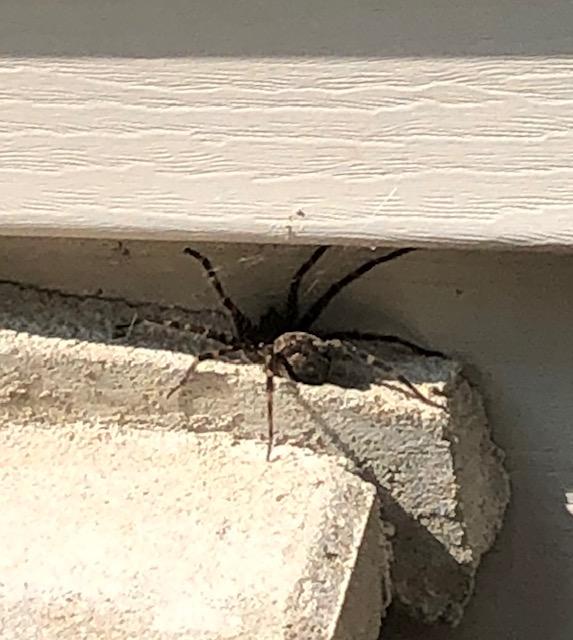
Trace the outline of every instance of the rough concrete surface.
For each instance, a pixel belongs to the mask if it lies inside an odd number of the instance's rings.
[[[266,465],[260,447],[251,442],[233,446],[229,435],[128,430],[96,423],[64,423],[47,429],[44,424],[2,424],[0,437],[3,452],[0,533],[0,563],[2,580],[0,638],[189,638],[204,640],[261,638],[376,639],[384,605],[382,583],[388,580],[388,555],[380,535],[377,500],[373,488],[343,469],[336,459],[312,456],[298,449],[284,450],[280,464]],[[362,600],[343,605],[351,579]],[[352,635],[335,632],[337,625],[353,629]],[[369,557],[356,565],[361,552]]]
[[[481,401],[462,375],[458,364],[444,359],[414,357],[403,350],[368,347],[400,374],[407,376],[425,395],[442,404],[442,408],[428,406],[410,393],[396,378],[371,366],[349,345],[342,345],[339,367],[333,369],[333,383],[314,387],[279,381],[275,399],[279,441],[344,455],[377,485],[385,518],[395,525],[393,579],[394,598],[411,613],[428,621],[443,620],[456,624],[471,593],[481,555],[489,549],[500,526],[508,498],[508,484],[498,448],[492,443]],[[266,438],[264,376],[258,366],[210,360],[201,364],[193,380],[168,401],[165,396],[193,359],[183,352],[198,353],[212,344],[187,332],[155,324],[166,317],[196,322],[198,316],[175,310],[168,312],[148,306],[137,309],[138,318],[153,318],[154,322],[134,323],[127,337],[115,336],[117,323],[129,324],[135,317],[132,305],[62,297],[4,285],[1,289],[0,321],[5,328],[89,342],[52,340],[47,343],[5,331],[3,337],[4,410],[11,420],[51,424],[61,421],[95,419],[100,422],[160,430],[225,431],[236,437]],[[283,448],[278,446],[274,458],[281,461]],[[131,345],[164,349],[151,352]],[[126,346],[102,346],[115,341]]]

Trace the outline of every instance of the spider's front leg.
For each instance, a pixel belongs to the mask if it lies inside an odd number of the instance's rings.
[[[268,438],[267,461],[269,461],[274,443],[274,393],[275,389],[274,376],[282,376],[295,382],[313,385],[320,385],[327,381],[331,362],[331,354],[329,345],[316,336],[302,332],[288,332],[277,337],[272,344],[262,348],[265,354],[264,361],[266,380],[267,414],[268,422]]]
[[[196,370],[199,363],[205,360],[212,359],[216,359],[222,355],[226,355],[239,350],[241,347],[237,345],[227,345],[219,349],[213,351],[209,351],[198,354],[179,382],[174,387],[170,389],[165,398],[170,398],[173,394],[186,385],[192,378]]]
[[[272,344],[265,356],[264,364],[266,380],[267,417],[268,431],[268,437],[266,459],[269,463],[274,442],[274,378],[276,371],[276,364],[277,360],[274,348]]]
[[[281,335],[270,345],[262,347],[265,355],[264,362],[266,381],[267,411],[268,423],[268,440],[267,459],[269,461],[274,443],[274,395],[275,387],[274,376],[282,376],[295,382],[314,385],[320,385],[327,381],[331,358],[330,348],[326,343],[314,335],[302,332],[290,332]]]

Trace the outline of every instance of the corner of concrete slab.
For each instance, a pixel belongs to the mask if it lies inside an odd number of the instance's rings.
[[[374,503],[361,511],[369,526],[350,520],[354,537],[354,558],[336,594],[340,615],[331,616],[331,636],[338,639],[371,638],[392,592],[396,605],[428,622],[441,621],[458,624],[472,590],[480,559],[491,546],[500,527],[510,493],[500,451],[492,441],[479,393],[468,384],[456,362],[437,358],[422,358],[394,349],[370,347],[395,375],[406,375],[422,394],[443,400],[443,407],[425,405],[399,387],[391,376],[373,378],[368,368],[360,372],[367,384],[359,389],[337,385],[305,386],[278,380],[275,401],[278,436],[277,457],[290,456],[293,445],[310,449],[317,461],[341,456],[376,486],[384,520],[394,526],[392,576],[387,575],[390,552]],[[168,434],[191,441],[197,434],[224,435],[240,447],[249,441],[263,454],[266,423],[262,371],[256,366],[214,360],[202,363],[193,381],[168,400],[165,395],[194,359],[191,354],[204,350],[206,340],[156,323],[166,317],[165,310],[146,305],[138,309],[139,317],[153,316],[154,322],[138,324],[123,344],[115,342],[109,322],[131,323],[135,309],[121,302],[79,299],[2,286],[0,349],[2,421],[29,435],[31,448],[39,432],[88,423],[103,442],[116,428],[145,440],[146,434]],[[305,638],[322,613],[311,607],[323,597],[306,583],[293,581],[293,593],[305,613],[284,629],[298,630]],[[334,523],[353,500],[351,494],[325,509]],[[195,314],[172,310],[180,326],[197,319]],[[323,546],[323,562],[338,562],[330,542]],[[166,435],[151,458],[172,446]],[[328,531],[333,522],[321,521],[320,532]],[[295,471],[289,481],[298,487]]]

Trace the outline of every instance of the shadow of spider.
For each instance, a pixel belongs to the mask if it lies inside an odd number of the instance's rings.
[[[168,398],[191,380],[200,361],[240,352],[251,362],[265,365],[268,426],[268,441],[266,459],[270,462],[274,439],[274,376],[281,376],[303,384],[320,385],[328,381],[333,358],[344,348],[349,349],[366,360],[367,364],[390,374],[391,368],[370,353],[364,351],[355,346],[343,345],[342,341],[375,341],[405,346],[414,353],[425,356],[444,357],[440,352],[426,349],[397,336],[355,331],[340,331],[328,333],[309,333],[312,327],[332,300],[347,286],[377,266],[413,252],[414,248],[402,248],[368,261],[331,285],[305,312],[301,313],[299,306],[300,286],[305,275],[331,247],[321,246],[315,250],[294,274],[291,280],[284,314],[271,307],[256,324],[242,312],[225,291],[210,260],[195,249],[187,248],[183,251],[201,264],[219,300],[231,318],[234,333],[232,337],[205,329],[204,336],[213,338],[223,345],[220,349],[199,354],[178,384],[169,391]],[[398,375],[394,378],[404,386],[420,401],[435,407],[442,406],[424,396],[404,375]]]

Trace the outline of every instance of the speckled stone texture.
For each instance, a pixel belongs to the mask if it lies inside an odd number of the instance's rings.
[[[3,452],[0,533],[0,573],[3,579],[0,600],[0,638],[189,638],[205,640],[261,638],[376,639],[385,604],[382,584],[389,584],[388,550],[381,536],[374,488],[344,470],[338,460],[292,448],[284,450],[280,464],[266,464],[260,447],[252,442],[233,446],[229,435],[125,430],[118,426],[68,422],[48,428],[34,422],[1,426],[0,441]],[[353,628],[352,636],[336,629]]]
[[[285,455],[281,442],[345,456],[357,471],[376,485],[383,508],[383,518],[394,525],[394,561],[392,573],[394,602],[426,621],[459,622],[472,591],[479,560],[491,546],[500,527],[510,493],[499,450],[492,442],[480,397],[463,376],[459,364],[445,359],[414,356],[405,349],[368,345],[340,344],[340,357],[333,363],[331,383],[312,387],[279,379],[275,399],[278,442],[274,455],[275,463]],[[68,298],[5,286],[0,287],[0,323],[8,329],[74,340],[42,342],[7,332],[3,336],[3,412],[15,421],[55,424],[59,421],[95,419],[101,424],[157,430],[188,430],[194,432],[227,432],[237,439],[266,440],[266,405],[263,373],[259,366],[218,361],[202,362],[193,380],[168,400],[166,394],[194,359],[188,355],[214,347],[213,343],[178,329],[161,327],[156,323],[168,317],[181,323],[201,321],[199,315],[109,302]],[[423,403],[397,380],[403,374],[426,396],[440,404],[440,408]],[[114,338],[114,324],[128,324],[137,317],[128,337]],[[392,367],[389,373],[367,362],[365,350]]]

